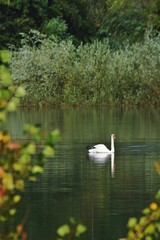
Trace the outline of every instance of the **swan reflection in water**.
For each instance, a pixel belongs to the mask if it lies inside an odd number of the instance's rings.
[[[88,155],[89,159],[93,161],[98,164],[104,165],[105,163],[110,161],[111,167],[111,173],[112,177],[114,177],[115,171],[115,153],[88,153]]]

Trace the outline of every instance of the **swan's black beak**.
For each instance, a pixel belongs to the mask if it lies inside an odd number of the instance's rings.
[[[87,150],[91,149],[91,146],[86,146],[86,150]]]
[[[86,146],[86,150],[92,149],[96,149],[95,148],[94,146]]]

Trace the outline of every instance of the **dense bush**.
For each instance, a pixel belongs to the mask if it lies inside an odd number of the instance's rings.
[[[147,33],[144,43],[137,43],[133,45],[127,45],[122,49],[113,51],[110,47],[107,40],[102,42],[96,41],[91,44],[80,45],[79,47],[75,47],[71,41],[63,41],[59,42],[42,39],[40,47],[30,46],[26,42],[20,49],[13,51],[13,55],[11,63],[11,69],[13,78],[16,85],[24,85],[28,94],[24,99],[23,104],[43,104],[48,105],[71,104],[137,104],[141,105],[146,104],[159,104],[160,102],[160,50],[160,37],[151,38]]]

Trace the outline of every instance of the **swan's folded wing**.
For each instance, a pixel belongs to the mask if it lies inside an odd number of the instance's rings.
[[[96,144],[98,145],[94,145],[94,147],[96,150],[96,152],[110,152],[110,150],[103,144]]]

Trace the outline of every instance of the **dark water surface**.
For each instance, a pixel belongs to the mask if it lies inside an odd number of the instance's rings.
[[[154,161],[160,161],[160,109],[116,109],[102,108],[100,109],[70,109],[60,110],[50,109],[40,110],[34,109],[30,110],[24,109],[20,109],[15,115],[11,115],[8,124],[14,139],[23,139],[22,128],[24,123],[41,123],[45,129],[51,130],[57,128],[61,131],[62,137],[62,141],[57,145],[55,158],[47,161],[43,175],[39,178],[38,182],[27,186],[27,191],[24,195],[23,207],[30,206],[31,210],[27,227],[29,236],[28,240],[51,240],[56,239],[56,229],[61,225],[67,222],[70,216],[81,219],[88,229],[88,231],[84,239],[107,240],[114,240],[125,236],[127,219],[132,216],[138,216],[143,208],[153,199],[154,195],[159,188],[160,179],[154,167]],[[89,157],[86,153],[85,146],[97,143],[105,143],[110,149],[110,134],[115,133],[116,137],[115,146],[116,152],[112,159],[106,159],[106,156],[93,156]]]

